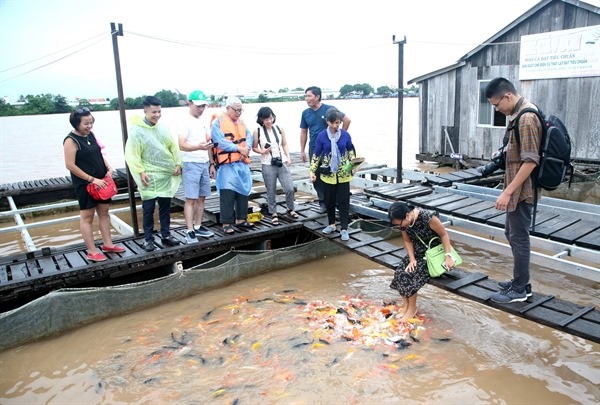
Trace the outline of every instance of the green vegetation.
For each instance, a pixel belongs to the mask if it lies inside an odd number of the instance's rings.
[[[118,110],[118,98],[106,99],[110,103],[105,105],[91,103],[85,99],[78,99],[78,106],[70,106],[63,95],[41,94],[36,96],[32,95],[20,96],[17,105],[7,104],[4,99],[0,98],[0,116],[34,115],[45,114],[68,113],[81,106],[87,107],[94,111]],[[377,87],[376,92],[370,84],[363,84],[348,85],[341,86],[339,98],[354,98],[397,97],[397,89],[386,86]],[[249,103],[281,102],[302,100],[304,89],[298,87],[291,90],[302,95],[289,95],[290,90],[286,88],[279,89],[277,93],[266,90],[260,93],[256,99],[244,99],[244,102]],[[186,101],[186,95],[168,90],[161,90],[153,95],[161,99],[163,107],[175,107],[185,105]],[[143,95],[135,98],[127,97],[124,101],[125,109],[142,109],[143,101],[148,95]],[[414,85],[408,89],[403,89],[404,95],[418,95],[418,88]],[[213,95],[209,97],[212,105],[219,105],[223,100],[222,96],[217,97]]]

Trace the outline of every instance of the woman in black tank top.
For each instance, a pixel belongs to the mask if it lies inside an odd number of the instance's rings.
[[[83,107],[77,109],[70,114],[70,122],[74,129],[65,138],[63,142],[65,165],[71,173],[71,178],[80,207],[80,230],[87,249],[87,259],[93,262],[106,261],[106,257],[95,245],[92,226],[95,213],[98,214],[100,231],[103,242],[101,249],[105,252],[121,253],[125,251],[123,247],[114,245],[111,238],[109,212],[109,200],[98,201],[93,199],[87,191],[87,185],[91,183],[103,188],[108,186],[103,179],[107,176],[112,176],[112,169],[101,154],[101,149],[92,132],[94,118],[88,108]]]

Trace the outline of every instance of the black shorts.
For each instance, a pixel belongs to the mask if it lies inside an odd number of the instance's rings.
[[[107,204],[111,202],[111,199],[99,201],[92,198],[90,194],[87,191],[87,185],[83,184],[75,188],[75,193],[81,210],[85,210],[89,209],[94,208],[99,204]]]

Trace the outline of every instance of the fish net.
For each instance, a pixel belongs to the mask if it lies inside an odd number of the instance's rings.
[[[212,260],[188,269],[176,269],[176,265],[173,273],[167,276],[143,282],[107,287],[61,289],[50,293],[23,306],[8,312],[0,314],[0,351],[21,344],[41,338],[58,334],[105,318],[117,316],[186,297],[208,289],[219,287],[248,277],[305,263],[325,256],[344,253],[345,249],[325,239],[318,239],[304,244],[272,250],[230,251]]]

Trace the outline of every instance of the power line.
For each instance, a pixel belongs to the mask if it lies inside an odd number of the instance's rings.
[[[40,69],[44,67],[48,66],[62,60],[66,58],[82,51],[98,43],[106,40],[106,38],[101,38],[101,39],[90,44],[89,45],[79,49],[62,57],[52,61],[40,66],[17,75],[6,79],[0,80],[0,84],[5,82],[24,75]]]
[[[294,50],[278,48],[264,48],[242,47],[234,45],[208,43],[166,38],[148,34],[126,31],[128,34],[141,37],[180,45],[223,51],[236,52],[254,54],[289,56],[324,55],[336,54],[343,51],[340,47],[336,47],[331,50],[302,50],[300,49]],[[351,48],[355,50],[358,48],[367,49],[381,47],[381,45],[358,47],[355,46]]]
[[[18,68],[37,61],[43,59],[47,58],[58,53],[60,53],[69,49],[72,48],[101,36],[105,35],[105,33],[101,33],[70,46],[49,54],[29,61],[18,65],[13,67],[8,68],[0,71],[0,73],[4,73],[4,72]]]

